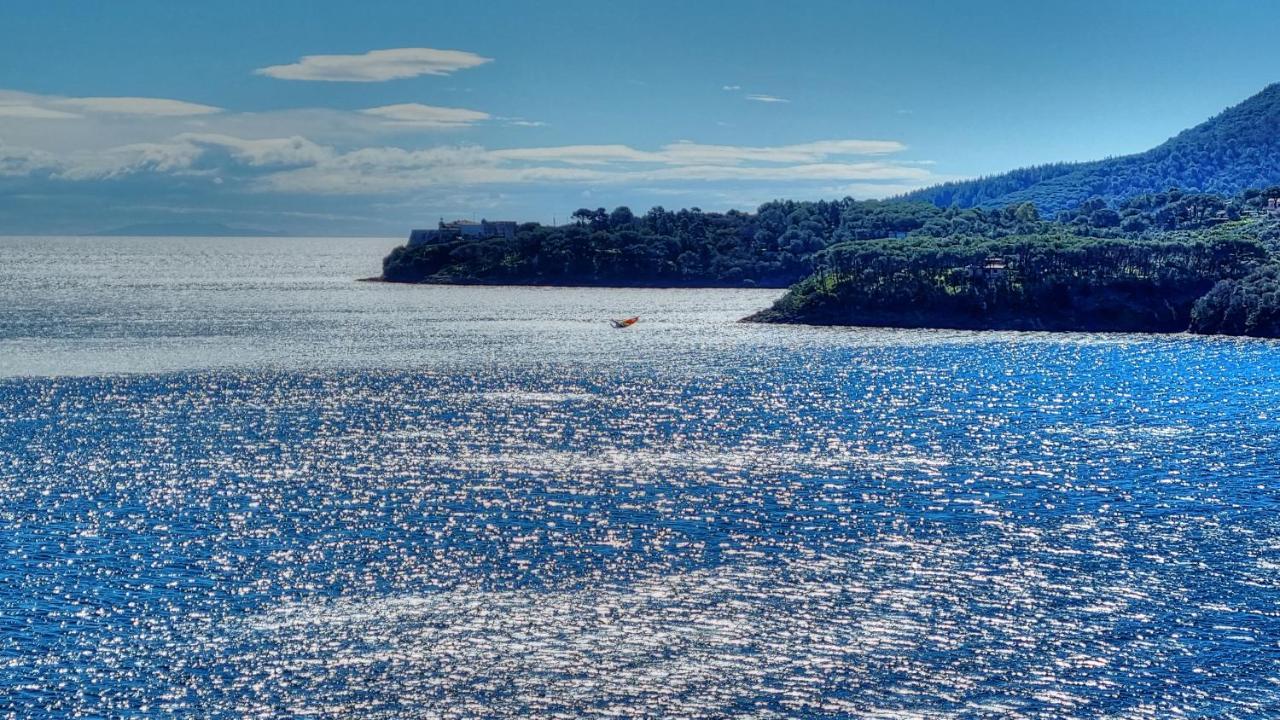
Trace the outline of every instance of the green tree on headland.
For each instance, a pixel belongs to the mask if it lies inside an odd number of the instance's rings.
[[[1030,202],[1003,208],[940,208],[926,203],[897,201],[769,202],[754,212],[708,213],[695,208],[672,211],[656,206],[638,217],[627,207],[576,210],[570,225],[521,224],[512,238],[454,239],[397,248],[384,261],[384,279],[401,282],[631,286],[794,287],[784,299],[756,319],[773,321],[923,326],[1184,331],[1268,333],[1269,276],[1245,280],[1280,243],[1280,216],[1274,206],[1280,187],[1229,197],[1172,190],[1138,195],[1111,206],[1099,196],[1045,220]]]

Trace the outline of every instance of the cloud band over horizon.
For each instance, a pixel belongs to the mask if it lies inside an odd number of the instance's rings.
[[[126,199],[157,213],[156,197],[169,198],[171,213],[195,212],[213,203],[226,208],[268,203],[267,198],[290,198],[283,207],[300,208],[343,196],[345,206],[409,208],[411,203],[490,206],[496,196],[517,204],[517,198],[559,194],[590,196],[599,191],[621,198],[683,195],[700,205],[745,206],[763,197],[852,191],[881,197],[939,181],[920,161],[896,158],[909,148],[898,140],[837,138],[795,143],[737,144],[677,140],[656,144],[483,142],[470,134],[486,128],[543,128],[545,121],[417,100],[411,92],[405,100],[345,109],[318,107],[245,111],[184,99],[119,95],[67,96],[0,90],[0,189],[56,206],[62,196],[83,204],[96,197]],[[253,74],[281,80],[375,83],[419,77],[444,76],[493,62],[491,58],[460,50],[396,48],[356,54],[307,55],[292,63],[258,68]],[[786,98],[747,93],[743,99],[782,106]],[[442,133],[456,135],[443,143],[429,139]],[[295,217],[314,215],[305,210],[290,210]]]

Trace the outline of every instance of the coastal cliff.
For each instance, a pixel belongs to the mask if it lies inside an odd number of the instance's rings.
[[[1247,234],[1247,223],[1200,234],[1172,235],[1136,240],[1091,238],[1065,235],[1018,237],[990,240],[977,238],[917,239],[906,242],[853,243],[832,247],[821,259],[821,270],[798,284],[769,308],[746,319],[757,322],[928,328],[1129,332],[1185,332],[1274,335],[1277,327],[1261,318],[1255,307],[1268,296],[1265,286],[1276,281],[1266,248]]]

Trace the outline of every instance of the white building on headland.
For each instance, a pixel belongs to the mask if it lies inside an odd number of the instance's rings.
[[[517,225],[516,221],[489,221],[483,219],[479,222],[460,219],[447,223],[441,219],[436,230],[416,229],[411,231],[408,246],[413,246],[464,239],[514,238]]]

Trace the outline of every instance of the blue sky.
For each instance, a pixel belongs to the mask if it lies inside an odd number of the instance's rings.
[[[1254,2],[733,2],[296,2],[7,1],[0,6],[0,233],[79,233],[138,223],[218,223],[292,233],[398,235],[446,216],[552,221],[584,206],[750,208],[771,198],[880,197],[937,182],[1057,160],[1083,160],[1143,150],[1280,80],[1280,5]]]

